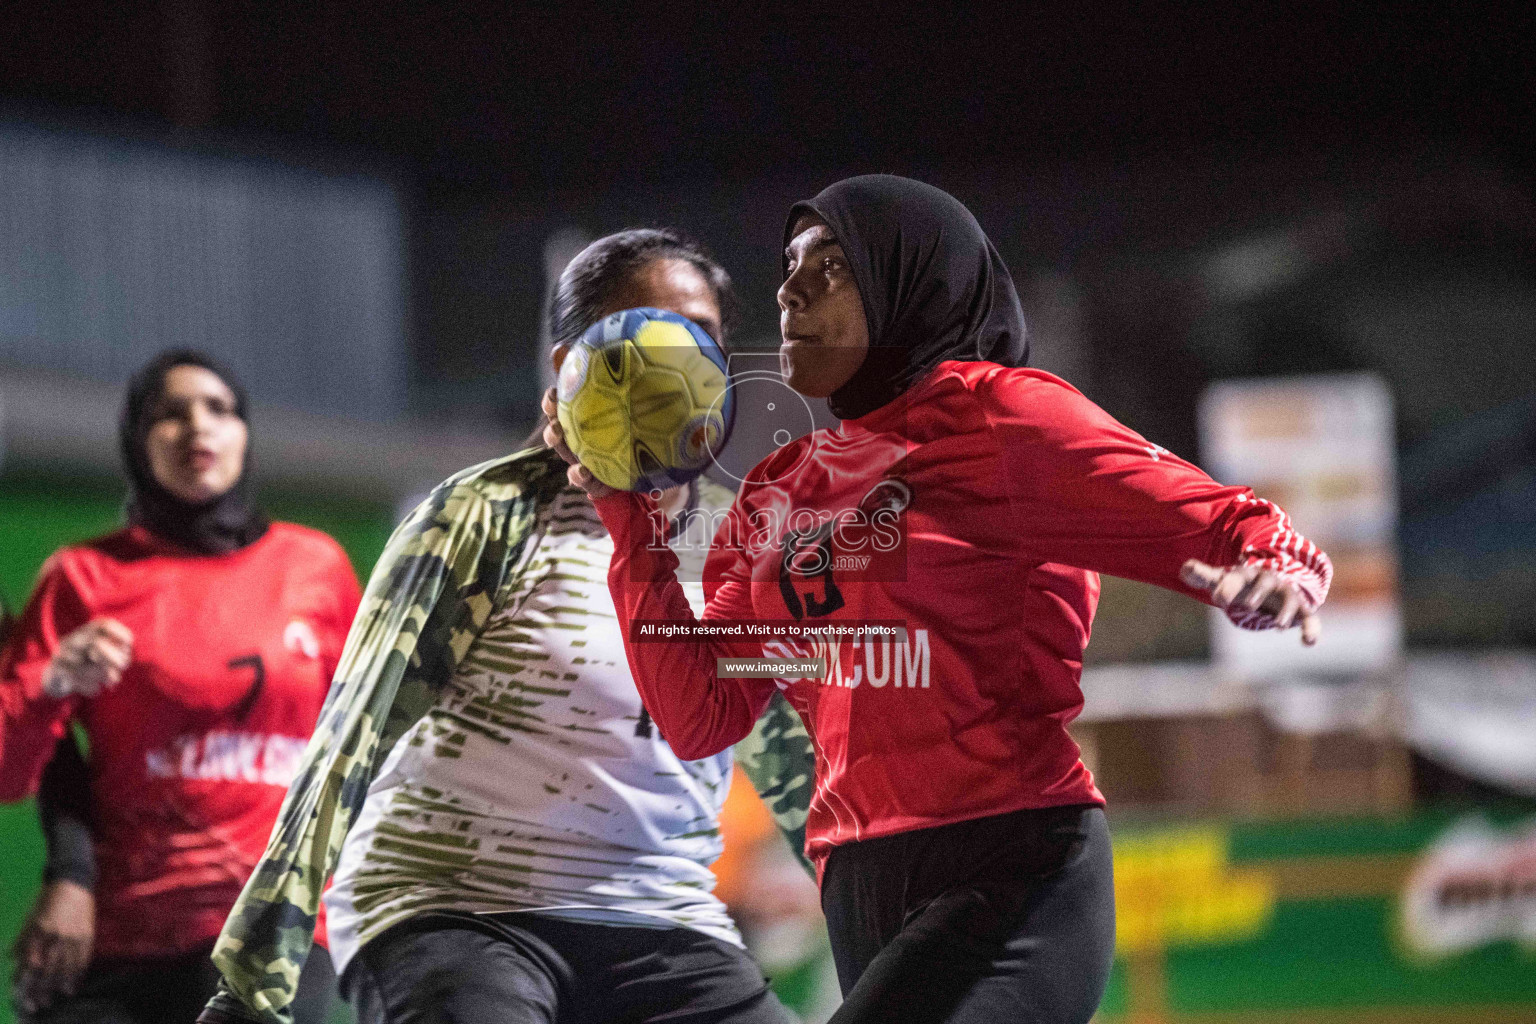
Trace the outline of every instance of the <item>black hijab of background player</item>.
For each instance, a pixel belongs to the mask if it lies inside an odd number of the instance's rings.
[[[156,480],[149,465],[146,442],[156,407],[162,395],[167,374],[176,366],[197,366],[218,375],[234,395],[236,415],[247,421],[247,396],[243,387],[229,371],[205,354],[190,350],[172,350],[160,354],[131,377],[120,421],[119,437],[123,461],[129,478],[128,519],[164,539],[203,555],[227,554],[251,544],[265,534],[269,523],[250,499],[250,442],[248,438],[242,474],[229,490],[205,503],[191,504],[176,497]]]
[[[830,410],[841,419],[857,418],[888,404],[943,360],[989,361],[1012,367],[1027,365],[1028,344],[1022,307],[1007,267],[970,211],[950,194],[921,182],[890,175],[867,175],[842,180],[791,209],[785,229],[786,248],[800,216],[814,212],[826,222],[843,249],[861,296],[868,325],[870,352],[852,378],[829,397]]]

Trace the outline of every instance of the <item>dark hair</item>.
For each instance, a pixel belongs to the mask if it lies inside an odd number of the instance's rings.
[[[724,347],[737,319],[737,303],[730,275],[700,244],[669,228],[633,228],[610,234],[591,243],[571,260],[556,283],[549,306],[549,334],[552,346],[573,341],[598,319],[597,314],[614,288],[644,266],[657,259],[678,259],[690,263],[712,288],[721,312],[721,338],[715,339]]]

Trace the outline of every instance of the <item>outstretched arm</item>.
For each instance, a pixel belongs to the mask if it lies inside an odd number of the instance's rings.
[[[1301,628],[1304,642],[1315,642],[1321,624],[1316,612],[1327,596],[1333,570],[1326,554],[1294,529],[1283,510],[1244,487],[1222,486],[1195,466],[1149,442],[1114,419],[1064,382],[1032,371],[1000,369],[983,381],[976,394],[1003,451],[1010,492],[1010,510],[1026,553],[1044,562],[1056,562],[1168,587],[1224,609],[1235,624],[1245,629]]]
[[[607,582],[621,622],[626,625],[624,644],[633,679],[650,714],[677,755],[687,761],[707,757],[728,748],[748,735],[776,688],[768,679],[721,677],[716,670],[721,658],[761,658],[760,642],[687,634],[650,642],[631,633],[638,622],[667,622],[689,627],[725,626],[753,617],[748,583],[733,579],[713,588],[703,616],[696,619],[676,575],[678,560],[664,542],[666,524],[650,498],[621,491],[593,501],[615,544]],[[714,578],[718,564],[731,561],[731,553],[717,546],[711,552],[707,574]]]
[[[745,558],[719,540],[711,550],[707,575],[719,584],[707,584],[709,600],[702,619],[696,619],[676,577],[677,559],[665,542],[667,525],[653,501],[646,496],[615,490],[596,480],[565,446],[552,388],[542,400],[547,418],[544,440],[569,463],[568,480],[587,491],[615,545],[607,580],[620,620],[626,627],[624,641],[631,672],[645,706],[675,753],[686,761],[711,756],[747,736],[776,689],[770,679],[722,678],[717,673],[718,659],[761,657],[760,642],[686,635],[653,642],[632,636],[627,628],[640,621],[668,622],[688,626],[732,623],[753,617]],[[745,537],[727,524],[720,537]]]

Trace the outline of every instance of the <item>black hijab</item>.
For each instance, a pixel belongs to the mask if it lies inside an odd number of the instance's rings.
[[[161,538],[203,555],[227,554],[251,544],[266,533],[267,519],[252,504],[249,492],[249,443],[241,476],[227,492],[203,504],[190,504],[176,497],[155,479],[148,461],[146,443],[155,408],[161,399],[167,374],[176,366],[198,366],[219,376],[235,396],[235,413],[244,421],[247,417],[247,398],[244,389],[228,371],[203,353],[189,350],[173,350],[162,353],[131,377],[120,421],[119,440],[129,482],[128,519]]]
[[[791,208],[785,229],[786,248],[798,218],[811,212],[820,216],[829,226],[844,251],[861,295],[869,330],[870,352],[856,374],[829,398],[833,413],[843,419],[858,418],[892,401],[941,361],[992,361],[1007,366],[1027,365],[1028,345],[1022,309],[1010,273],[975,218],[958,200],[936,187],[897,176],[869,175],[845,179]]]

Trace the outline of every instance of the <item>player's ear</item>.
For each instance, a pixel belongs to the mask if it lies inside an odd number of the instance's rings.
[[[557,375],[570,347],[569,342],[563,342],[554,345],[551,351],[551,360],[552,368]]]

